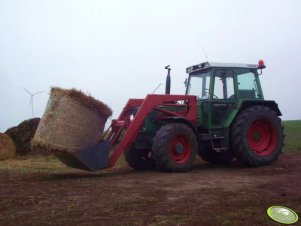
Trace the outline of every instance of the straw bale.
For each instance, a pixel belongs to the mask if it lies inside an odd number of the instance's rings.
[[[57,87],[52,87],[51,91],[51,95],[54,96],[63,96],[68,97],[75,101],[76,101],[80,104],[84,105],[89,108],[93,109],[97,111],[101,114],[107,118],[111,116],[112,115],[112,111],[109,106],[98,100],[89,95],[84,94],[82,91],[74,89],[69,89],[71,90],[64,89]]]
[[[32,141],[32,146],[38,148],[46,150],[51,150],[55,155],[63,154],[66,152],[73,152],[81,149],[87,146],[98,142],[104,129],[107,118],[112,115],[112,110],[105,104],[97,100],[90,96],[85,95],[83,92],[73,89],[69,90],[53,87],[51,92],[46,109],[37,129],[33,140]]]
[[[31,118],[33,119],[29,119],[22,122],[17,126],[8,129],[5,133],[7,135],[13,140],[16,146],[16,154],[21,155],[31,154],[32,152],[31,146],[30,143],[32,139],[33,138],[37,128],[40,121],[40,118]]]
[[[15,145],[13,141],[10,137],[3,133],[0,133],[0,160],[4,160],[12,158],[15,154],[16,153],[16,149]]]

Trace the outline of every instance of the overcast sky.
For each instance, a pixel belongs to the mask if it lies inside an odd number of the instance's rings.
[[[172,85],[171,92],[179,95],[185,91],[183,82],[186,76],[185,68],[207,60],[201,48],[204,47],[210,61],[236,63],[257,63],[259,59],[264,59],[267,67],[261,77],[265,98],[277,100],[283,115],[283,119],[301,119],[301,12],[301,0],[275,0],[271,1],[253,0],[184,0],[106,0],[0,0],[0,132],[4,132],[7,128],[15,126],[25,119],[31,118],[30,97],[21,87],[24,87],[33,93],[40,91],[45,91],[34,97],[34,117],[42,117],[48,98],[51,85],[66,88],[76,88],[89,93],[96,98],[110,105],[114,112],[113,118],[118,116],[128,98],[144,98],[146,94],[151,93],[159,83],[163,83],[156,93],[163,93],[166,73],[164,66],[171,64]]]

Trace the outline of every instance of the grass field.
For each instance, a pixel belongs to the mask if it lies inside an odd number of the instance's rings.
[[[284,130],[286,137],[285,136],[285,141],[284,152],[299,151],[301,151],[301,120],[293,120],[289,121],[284,121],[284,126],[285,130]]]
[[[73,171],[73,169],[69,168],[63,164],[54,156],[50,156],[46,157],[42,156],[33,156],[29,158],[25,157],[17,157],[13,159],[2,161],[2,164],[0,165],[0,169],[4,169],[17,171],[26,173],[27,172],[66,172]],[[285,145],[283,149],[284,153],[301,151],[301,120],[292,120],[290,121],[284,121]],[[114,167],[117,168],[126,165],[123,155]]]

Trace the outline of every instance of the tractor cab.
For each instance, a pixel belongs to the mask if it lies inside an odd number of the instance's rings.
[[[261,74],[261,70],[265,67],[263,61],[260,61],[258,65],[252,64],[241,64],[211,63],[207,62],[192,66],[187,68],[186,71],[189,75],[185,81],[186,89],[186,95],[194,95],[197,97],[198,107],[198,121],[204,128],[223,128],[228,127],[233,118],[238,112],[234,110],[245,101],[259,101],[264,99],[258,75]]]

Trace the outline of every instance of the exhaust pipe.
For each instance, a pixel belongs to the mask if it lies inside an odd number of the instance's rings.
[[[168,70],[168,73],[166,79],[165,94],[170,94],[171,81],[170,74],[170,69],[171,71],[170,65],[168,65],[164,68]]]

